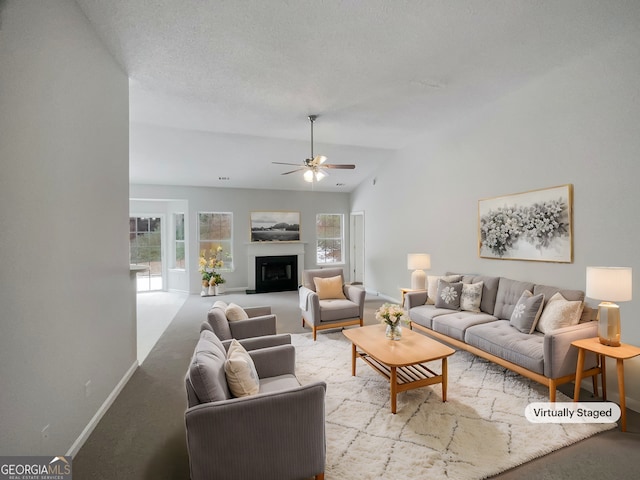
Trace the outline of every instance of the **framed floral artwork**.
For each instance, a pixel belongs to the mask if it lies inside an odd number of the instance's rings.
[[[570,183],[566,185],[478,200],[478,245],[479,257],[483,258],[571,263],[573,259],[572,212],[573,187]]]

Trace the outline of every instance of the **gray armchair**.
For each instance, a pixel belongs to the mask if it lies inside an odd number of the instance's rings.
[[[282,345],[248,351],[254,361],[259,379],[259,394],[233,399],[227,384],[224,366],[226,351],[220,340],[212,332],[204,330],[201,334],[185,379],[188,402],[185,418],[191,480],[260,478],[278,480],[309,478],[323,479],[326,455],[324,402],[326,387],[324,381],[301,386],[295,376],[295,348],[291,345]]]
[[[201,325],[201,331],[206,329],[212,331],[220,340],[241,339],[276,334],[276,316],[272,314],[270,306],[242,307],[249,317],[249,319],[234,321],[228,321],[224,308],[219,307],[217,302],[208,310],[207,319]]]
[[[299,289],[300,308],[302,312],[302,325],[308,324],[312,328],[314,342],[319,330],[355,325],[363,326],[365,292],[362,288],[344,284],[343,270],[339,268],[329,268],[325,269],[303,270],[303,284]],[[338,276],[342,276],[342,291],[345,298],[335,298],[320,299],[314,281],[314,277],[326,278]]]

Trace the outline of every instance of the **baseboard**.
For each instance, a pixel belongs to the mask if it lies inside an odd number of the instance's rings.
[[[400,304],[400,300],[387,295],[383,294],[380,292],[365,288],[365,292],[370,295],[380,297],[380,298],[389,302]]]
[[[614,384],[613,388],[608,383],[607,394],[607,401],[611,401],[619,405],[620,398],[619,393],[617,389],[617,384]],[[640,401],[634,398],[627,396],[625,397],[626,407],[627,408],[634,411],[640,413]],[[593,394],[593,389],[592,380],[589,378],[582,381],[580,386],[581,388],[590,392]],[[602,395],[602,391],[601,386],[599,380],[599,394]]]
[[[80,435],[75,441],[65,455],[73,457],[77,454],[104,415],[108,410],[138,367],[138,362],[136,359],[125,374],[89,422]]]

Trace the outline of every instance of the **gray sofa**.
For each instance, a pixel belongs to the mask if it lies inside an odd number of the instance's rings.
[[[185,417],[191,480],[260,478],[278,480],[309,478],[323,479],[326,453],[324,400],[326,389],[324,381],[301,386],[295,375],[295,349],[290,343],[263,348],[265,338],[240,341],[254,361],[259,380],[259,393],[234,399],[227,383],[224,365],[228,348],[210,330],[203,330],[195,350],[185,380],[188,402]]]
[[[573,340],[598,336],[594,309],[584,305],[579,323],[544,333],[536,330],[524,333],[513,325],[511,320],[514,309],[523,292],[528,289],[533,295],[544,294],[543,309],[552,296],[558,292],[568,301],[584,301],[584,292],[518,281],[505,278],[476,275],[459,275],[462,284],[483,282],[481,302],[478,311],[454,310],[426,303],[429,297],[427,291],[407,292],[404,307],[409,313],[412,328],[422,331],[428,335],[505,367],[548,387],[550,401],[555,401],[557,386],[574,380],[577,361],[577,348],[570,346]],[[593,376],[594,390],[597,394],[596,376],[599,372],[596,355],[586,355],[584,377]]]

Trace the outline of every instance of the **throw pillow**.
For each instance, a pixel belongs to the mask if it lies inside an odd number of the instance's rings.
[[[533,333],[539,320],[544,304],[544,294],[539,294],[534,296],[529,290],[524,290],[515,306],[512,314],[510,318],[510,324],[521,332],[529,334]]]
[[[438,283],[440,279],[444,280],[448,282],[458,282],[462,279],[461,275],[436,276],[430,275],[427,278],[427,300],[426,304],[430,305],[434,305],[437,297]]]
[[[226,375],[227,383],[232,394],[236,397],[242,397],[257,394],[259,390],[259,380],[254,362],[248,353],[240,343],[234,338],[229,347],[224,367]]]
[[[440,279],[438,283],[438,288],[435,303],[436,308],[444,308],[457,310],[460,306],[460,299],[463,286],[462,282],[451,283],[444,280]]]
[[[213,304],[212,308],[220,308],[224,310],[229,306],[224,302],[220,300],[218,300]]]
[[[343,291],[343,286],[342,275],[324,278],[320,277],[314,277],[313,279],[316,290],[320,300],[329,299],[344,299],[346,298]]]
[[[460,301],[460,306],[461,310],[469,311],[479,313],[483,289],[483,281],[471,284],[467,284],[463,283],[462,291]]]
[[[567,301],[559,291],[551,297],[544,308],[541,315],[536,329],[543,333],[548,333],[557,329],[578,324],[583,310],[583,302],[579,300],[577,301]]]
[[[238,305],[234,303],[230,303],[225,310],[225,314],[228,321],[234,321],[245,320],[249,318],[248,315],[244,309]]]

